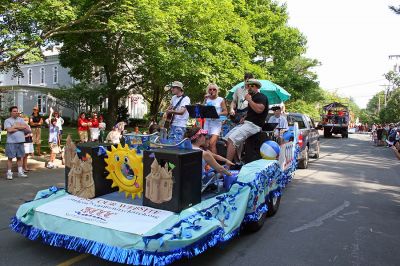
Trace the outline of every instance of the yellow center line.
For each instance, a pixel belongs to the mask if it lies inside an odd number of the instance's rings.
[[[69,266],[74,264],[75,263],[85,259],[91,255],[89,254],[81,254],[81,255],[74,257],[59,264],[56,266]]]

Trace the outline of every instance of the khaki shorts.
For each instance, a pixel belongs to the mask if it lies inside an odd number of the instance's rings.
[[[87,142],[88,140],[88,132],[86,131],[78,131],[78,132],[80,139],[81,142]]]
[[[54,143],[49,143],[50,148],[52,153],[53,153],[57,154],[60,153],[60,146],[59,148],[58,144]]]
[[[41,142],[41,129],[40,127],[38,128],[34,128],[30,129],[32,130],[33,138],[32,136],[33,144],[40,144]]]
[[[230,131],[229,131],[225,137],[226,139],[230,139],[233,143],[236,148],[240,147],[244,142],[247,138],[261,131],[261,127],[260,127],[249,121],[244,121],[244,123],[240,124],[235,127]]]

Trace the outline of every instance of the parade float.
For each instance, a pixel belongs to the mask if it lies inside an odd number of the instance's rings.
[[[96,144],[91,143],[75,146],[70,140],[66,148],[66,188],[52,187],[46,190],[39,191],[34,199],[21,205],[11,222],[10,227],[30,240],[39,240],[48,245],[90,254],[109,261],[133,265],[166,265],[182,258],[190,258],[204,252],[209,248],[225,242],[236,236],[244,229],[254,231],[260,229],[266,217],[274,215],[278,209],[283,189],[291,179],[296,168],[297,144],[290,142],[279,145],[272,141],[265,142],[261,148],[261,159],[246,164],[238,171],[233,171],[233,175],[215,179],[215,189],[204,189],[201,152],[190,148],[190,142],[184,141],[177,144],[163,144],[155,139],[148,148],[151,136],[128,134],[124,145]]]

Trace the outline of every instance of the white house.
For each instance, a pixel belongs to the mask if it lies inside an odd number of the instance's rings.
[[[5,111],[10,106],[15,105],[26,114],[31,114],[33,107],[38,105],[40,113],[44,114],[48,113],[49,108],[52,107],[60,112],[63,117],[69,117],[76,119],[78,114],[66,107],[59,105],[56,98],[51,96],[51,91],[64,87],[69,87],[79,82],[69,75],[69,69],[62,67],[59,62],[57,53],[51,55],[45,56],[44,61],[21,65],[20,68],[24,77],[16,77],[14,72],[11,70],[7,72],[0,73],[0,110]],[[141,95],[131,95],[126,99],[122,100],[121,103],[127,105],[130,118],[142,118],[147,112],[147,105]]]

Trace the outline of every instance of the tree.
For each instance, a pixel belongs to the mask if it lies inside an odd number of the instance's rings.
[[[390,6],[389,5],[389,9],[390,9],[395,13],[399,15],[400,15],[400,7]]]
[[[399,113],[400,107],[400,89],[395,89],[392,93],[392,94],[385,108],[383,108],[379,114],[379,116],[381,120],[381,122],[389,123],[394,122],[399,122],[400,120],[400,111]]]
[[[60,56],[60,61],[63,66],[71,69],[70,73],[76,78],[90,83],[99,76],[104,75],[107,87],[108,109],[108,118],[112,124],[116,117],[118,101],[132,91],[143,94],[146,100],[150,101],[152,114],[157,114],[162,100],[166,94],[163,89],[165,85],[174,80],[181,80],[185,85],[185,93],[189,94],[194,101],[203,98],[205,86],[210,82],[217,82],[223,88],[230,86],[232,81],[240,79],[251,61],[250,55],[254,49],[252,45],[251,37],[245,24],[241,25],[239,17],[235,15],[231,2],[227,0],[221,1],[158,1],[137,0],[135,1],[121,1],[113,11],[102,14],[101,21],[107,24],[110,31],[102,33],[89,33],[85,35],[63,34],[58,38],[63,44]],[[89,28],[97,26],[88,21],[82,25]],[[221,16],[222,12],[227,16]]]
[[[95,31],[104,31],[104,27],[95,29],[88,27],[75,28],[88,20],[96,21],[96,17],[100,12],[104,12],[112,7],[114,1],[108,1],[104,0],[96,1],[72,0],[38,0],[18,1],[0,0],[0,30],[1,34],[0,43],[0,71],[7,71],[13,68],[15,73],[21,74],[18,66],[23,63],[31,61],[38,61],[42,56],[41,49],[54,45],[53,38],[66,33],[82,34]],[[84,12],[81,11],[85,8]]]
[[[276,65],[283,66],[285,61],[292,59],[303,51],[303,38],[297,30],[287,26],[287,18],[286,9],[270,1],[259,1],[258,6],[254,8],[252,1],[210,0],[184,0],[180,1],[164,0],[121,0],[115,2],[112,10],[98,14],[96,19],[107,26],[107,31],[89,33],[85,35],[68,34],[58,35],[57,40],[63,43],[59,60],[63,66],[71,69],[71,74],[78,79],[91,82],[103,75],[107,89],[109,125],[115,121],[119,100],[131,92],[141,93],[150,104],[150,111],[153,116],[160,111],[161,104],[167,93],[163,89],[165,85],[175,80],[181,80],[185,86],[185,93],[189,95],[193,102],[202,101],[205,88],[209,82],[216,82],[222,89],[222,94],[234,84],[241,80],[245,71],[252,71],[260,78],[269,77],[268,70]],[[101,29],[95,22],[88,20],[72,29],[88,28]],[[273,66],[260,62],[257,58],[273,58]]]
[[[295,58],[285,63],[270,69],[273,80],[278,84],[286,89],[291,95],[291,100],[299,100],[304,101],[310,103],[315,103],[320,101],[324,99],[322,90],[319,86],[317,79],[317,75],[311,69],[319,65],[319,61],[310,59],[303,57],[295,57]]]
[[[57,97],[57,103],[62,106],[72,109],[74,112],[79,113],[82,111],[92,110],[92,107],[98,108],[102,103],[105,98],[105,93],[106,89],[104,85],[94,84],[90,84],[83,82],[72,86],[74,87],[62,88],[51,91],[51,96]]]

